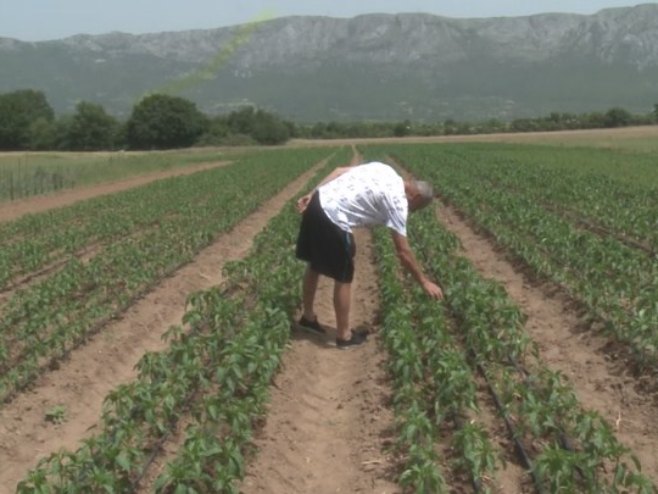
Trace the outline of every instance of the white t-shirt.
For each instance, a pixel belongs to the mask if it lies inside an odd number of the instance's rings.
[[[342,175],[319,188],[319,197],[321,206],[330,220],[344,231],[350,232],[355,227],[378,225],[384,225],[405,236],[408,211],[408,204],[405,192],[403,180],[392,167],[383,163],[373,162],[354,167]]]

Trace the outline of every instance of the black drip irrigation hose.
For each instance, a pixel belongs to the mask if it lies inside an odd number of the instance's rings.
[[[530,458],[516,432],[502,403],[481,363],[478,362],[474,352],[470,350],[471,356],[479,372],[485,381],[496,406],[506,425],[510,437],[514,443],[516,453],[525,467],[531,474],[536,491],[540,494],[544,494],[545,491],[537,474]]]
[[[565,433],[562,425],[557,420],[557,431],[558,441],[561,448],[572,453],[576,451],[573,445],[574,441]],[[511,364],[523,378],[526,385],[530,387],[536,388],[536,386],[530,382],[530,372],[517,362],[515,358],[511,356],[507,356]],[[580,466],[576,465],[575,467],[576,471],[581,478],[581,479],[585,479],[585,474]]]
[[[168,441],[173,434],[173,430],[170,430],[157,441],[151,448],[151,452],[145,463],[142,467],[141,471],[135,479],[131,481],[132,486],[133,490],[139,488],[142,481],[146,476],[151,466],[155,460],[161,453],[163,449],[164,444]]]

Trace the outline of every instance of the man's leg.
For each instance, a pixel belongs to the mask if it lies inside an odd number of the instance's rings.
[[[349,321],[349,317],[351,298],[351,283],[343,283],[336,281],[334,288],[334,304],[337,326],[337,338],[341,340],[349,340],[351,336]]]
[[[314,310],[314,301],[319,279],[319,274],[311,268],[310,263],[307,265],[303,280],[303,317],[308,321],[316,321],[316,316]]]

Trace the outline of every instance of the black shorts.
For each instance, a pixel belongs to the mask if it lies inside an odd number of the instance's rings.
[[[328,218],[321,206],[318,192],[316,191],[303,214],[296,247],[296,257],[310,264],[311,269],[321,274],[343,283],[351,283],[354,275],[354,264],[353,260],[356,250],[353,235],[342,230]]]

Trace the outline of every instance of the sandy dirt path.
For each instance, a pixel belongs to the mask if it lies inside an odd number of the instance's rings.
[[[306,184],[322,164],[318,164],[292,182],[228,233],[222,235],[210,246],[204,249],[193,261],[177,271],[142,298],[116,321],[110,324],[87,344],[73,352],[69,360],[62,363],[60,369],[45,374],[31,391],[22,394],[0,410],[0,493],[14,492],[15,486],[40,459],[61,448],[76,449],[80,440],[93,434],[100,418],[102,404],[106,395],[120,384],[129,382],[137,376],[134,367],[145,352],[161,350],[167,346],[160,337],[171,325],[180,324],[184,311],[186,298],[192,292],[220,284],[222,267],[227,261],[244,257],[251,245],[253,238],[282,207],[291,198]],[[45,412],[62,403],[66,410],[66,419],[62,424],[56,425],[45,421]]]
[[[322,276],[316,299],[316,312],[321,323],[329,329],[329,336],[320,337],[297,330],[293,333],[292,347],[285,353],[281,373],[276,377],[264,428],[256,439],[258,453],[247,469],[247,475],[241,487],[242,494],[302,494],[367,493],[388,494],[402,492],[390,479],[394,476],[394,461],[385,451],[392,438],[393,416],[388,404],[390,393],[384,367],[385,354],[378,345],[376,335],[371,335],[367,344],[345,350],[335,348],[335,320],[332,303],[333,281]],[[353,283],[351,321],[353,327],[365,327],[375,331],[378,303],[377,277],[373,261],[370,232],[355,231],[357,250],[355,279]]]
[[[510,296],[527,316],[525,328],[529,335],[538,343],[541,359],[550,369],[559,371],[567,377],[583,407],[597,411],[614,427],[618,439],[639,458],[644,472],[658,485],[658,424],[655,419],[658,414],[655,397],[642,390],[642,382],[630,375],[624,363],[611,359],[605,349],[610,340],[585,328],[581,319],[568,299],[550,286],[542,285],[524,276],[487,237],[476,233],[453,207],[441,205],[437,213],[442,224],[459,238],[463,247],[463,255],[468,258],[485,278],[493,279],[503,284]]]
[[[30,213],[37,213],[56,208],[67,206],[77,202],[99,196],[111,194],[150,183],[157,180],[167,178],[192,174],[201,171],[228,165],[231,161],[219,161],[217,162],[198,164],[172,170],[150,173],[118,181],[111,182],[65,190],[49,195],[37,196],[10,202],[0,203],[0,222],[11,221]]]
[[[394,434],[394,419],[389,405],[391,393],[384,365],[387,356],[377,343],[377,313],[379,305],[378,286],[370,231],[355,230],[356,253],[354,281],[352,287],[351,328],[367,328],[372,334],[366,344],[343,351],[335,347],[335,316],[333,308],[333,281],[321,276],[315,302],[315,309],[319,319],[329,334],[324,337],[310,335],[298,329],[293,331],[292,345],[284,355],[282,369],[275,379],[264,427],[255,441],[258,452],[248,468],[246,477],[241,487],[241,494],[286,494],[373,493],[384,494],[401,493],[400,488],[391,480],[395,475],[395,461],[387,451]],[[359,164],[361,157],[353,145],[352,164]]]

